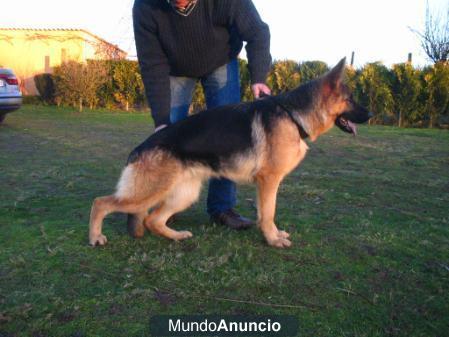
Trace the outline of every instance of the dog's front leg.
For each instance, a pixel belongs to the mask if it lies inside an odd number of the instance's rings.
[[[283,231],[279,231],[274,222],[276,203],[276,199],[277,193],[282,177],[274,175],[262,175],[257,177],[258,197],[258,223],[269,245],[280,248],[291,247],[291,241],[288,240],[289,234]]]

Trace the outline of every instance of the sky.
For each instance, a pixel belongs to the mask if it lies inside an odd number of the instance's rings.
[[[355,51],[355,64],[358,68],[368,62],[380,61],[387,65],[406,61],[409,52],[413,53],[414,64],[421,66],[429,63],[421,49],[419,38],[409,28],[422,30],[425,20],[426,0],[307,0],[253,0],[263,20],[271,27],[271,50],[273,58],[278,60],[291,59],[296,61],[321,60],[333,66],[344,56],[350,57],[352,51]],[[8,0],[3,2],[0,14],[0,27],[37,28],[83,28],[119,46],[131,55],[135,55],[131,14],[133,0]],[[449,6],[449,0],[428,0],[430,8],[436,12],[445,12]]]

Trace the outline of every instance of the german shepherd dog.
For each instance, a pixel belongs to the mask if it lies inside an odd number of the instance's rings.
[[[173,214],[183,211],[198,199],[203,181],[213,177],[224,177],[240,183],[256,182],[258,191],[258,225],[269,245],[280,248],[290,247],[289,233],[278,229],[274,222],[277,191],[281,182],[305,157],[308,147],[304,140],[307,136],[312,141],[336,125],[344,131],[353,134],[357,133],[355,123],[364,123],[373,115],[353,101],[351,94],[343,82],[346,59],[342,59],[337,66],[322,77],[306,83],[291,91],[277,96],[268,96],[255,101],[226,106],[202,112],[167,127],[152,135],[132,151],[113,195],[96,198],[91,209],[89,243],[94,246],[106,244],[107,240],[102,233],[102,223],[105,216],[114,212],[131,213],[138,221],[135,237],[143,236],[145,228],[157,235],[174,240],[181,240],[193,237],[190,231],[177,231],[168,227],[166,222]]]

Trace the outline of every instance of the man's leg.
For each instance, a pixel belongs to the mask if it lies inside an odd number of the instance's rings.
[[[187,117],[192,98],[194,87],[195,89],[196,79],[183,77],[170,77],[170,88],[171,100],[170,119],[171,123],[175,123]],[[143,237],[145,230],[143,220],[147,214],[128,214],[128,218],[127,225],[129,234],[134,237]],[[166,223],[170,222],[171,217]]]
[[[195,86],[197,80],[193,78],[181,77],[175,77],[171,76],[170,79],[171,101],[170,119],[171,123],[175,123],[188,117],[189,108],[192,100],[193,93]]]
[[[240,81],[238,60],[235,59],[201,79],[202,84],[205,92],[207,107],[209,109],[221,106],[240,102]],[[207,201],[207,210],[214,222],[218,222],[227,225],[232,228],[239,229],[247,228],[252,225],[251,221],[240,216],[232,210],[235,206],[237,201],[236,194],[236,184],[227,179],[211,179],[209,183],[209,189]]]

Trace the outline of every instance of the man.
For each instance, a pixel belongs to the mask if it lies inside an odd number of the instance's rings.
[[[200,80],[205,93],[207,106],[210,109],[218,106],[240,102],[239,64],[237,58],[245,41],[254,97],[258,98],[261,93],[270,94],[270,89],[264,84],[271,64],[269,28],[261,19],[251,0],[135,0],[133,11],[134,29],[138,59],[148,100],[157,131],[169,124],[174,123],[187,117],[196,82]],[[207,210],[214,222],[235,229],[243,229],[253,225],[252,221],[241,216],[233,210],[236,204],[236,185],[227,179],[215,179],[210,181],[207,203]],[[128,228],[133,236],[144,235],[140,219],[129,217]]]

